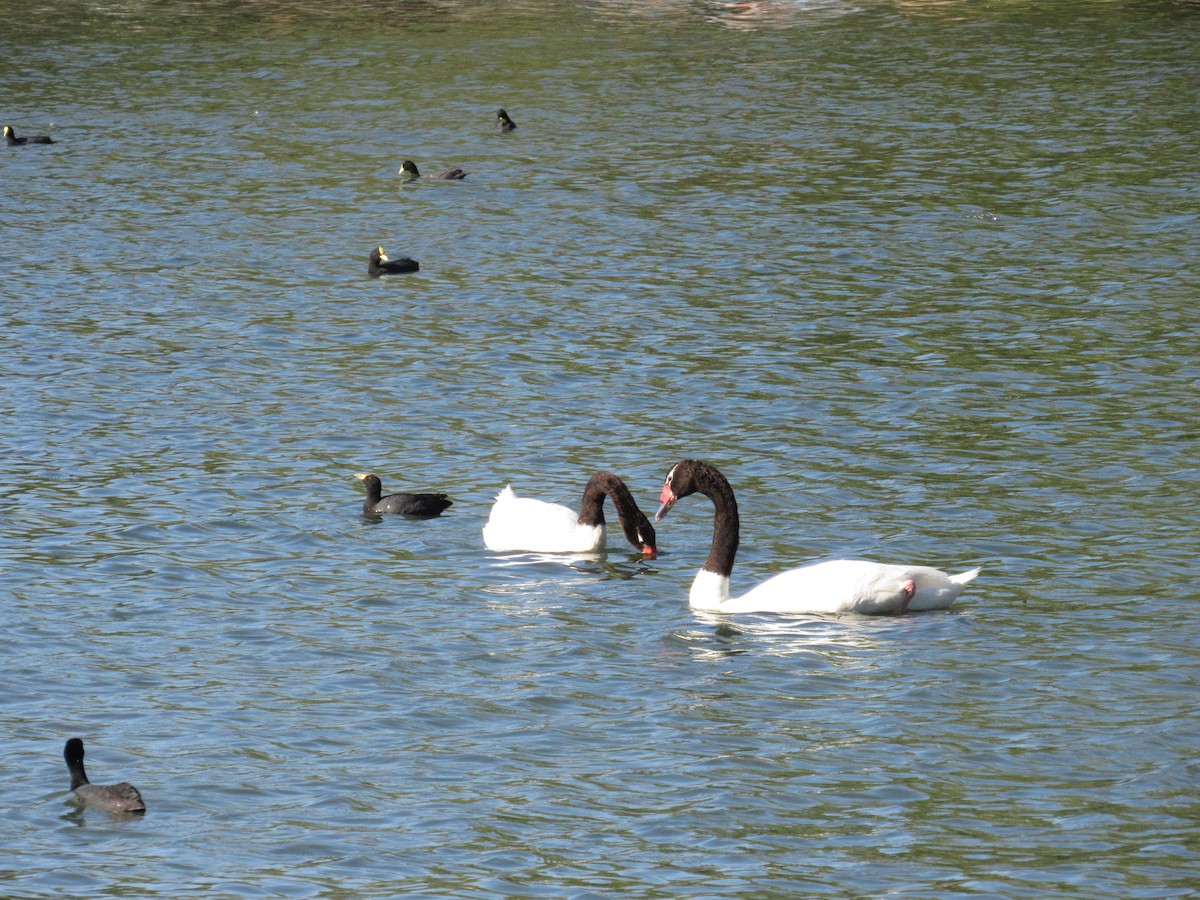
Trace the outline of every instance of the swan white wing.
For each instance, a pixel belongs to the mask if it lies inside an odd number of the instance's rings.
[[[904,609],[905,593],[904,579],[900,577],[905,567],[883,565],[860,560],[833,560],[789,570],[769,578],[740,597],[729,600],[725,608],[731,612],[767,612],[791,614],[852,612],[875,615],[900,612]]]
[[[483,530],[484,545],[490,550],[498,552],[592,552],[604,546],[605,530],[603,526],[583,526],[578,523],[578,514],[565,506],[534,499],[518,497],[509,485],[498,496]]]
[[[703,581],[698,577],[693,586],[693,607],[730,613],[755,612],[790,614],[854,613],[876,615],[947,608],[958,597],[964,586],[978,574],[978,569],[952,576],[931,567],[890,565],[861,560],[833,560],[789,570],[769,578],[740,597],[729,599],[720,598],[715,573],[700,573],[711,577]]]

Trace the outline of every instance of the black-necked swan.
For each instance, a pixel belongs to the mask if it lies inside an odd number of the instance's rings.
[[[606,528],[603,507],[605,496],[611,497],[627,540],[645,555],[652,557],[656,554],[656,535],[653,526],[639,508],[625,483],[612,472],[600,471],[591,476],[585,488],[579,514],[565,506],[535,499],[518,497],[509,484],[498,495],[482,532],[485,546],[490,550],[501,552],[586,553],[605,548]]]
[[[78,799],[89,805],[115,813],[144,813],[146,808],[138,789],[126,782],[110,785],[96,785],[90,783],[83,766],[84,746],[80,738],[72,738],[66,742],[64,749],[64,757],[71,776],[71,789]]]
[[[378,476],[368,473],[356,473],[355,477],[364,482],[366,493],[363,505],[364,515],[381,514],[399,514],[412,517],[431,518],[439,515],[453,503],[444,493],[398,493],[382,496],[382,484]]]
[[[740,597],[729,597],[729,583],[739,542],[740,524],[735,496],[726,478],[714,467],[700,460],[685,459],[672,468],[665,479],[656,520],[661,520],[679,499],[699,491],[708,496],[716,507],[711,551],[690,589],[689,604],[696,610],[723,613],[761,612],[790,614],[847,612],[878,615],[947,608],[959,596],[965,585],[980,573],[978,568],[952,576],[931,567],[882,564],[863,560],[833,560],[792,569],[769,578]]]

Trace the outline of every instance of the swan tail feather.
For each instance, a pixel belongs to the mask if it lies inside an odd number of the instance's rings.
[[[950,580],[955,583],[961,585],[966,585],[977,577],[981,573],[981,568],[974,569],[950,576]]]

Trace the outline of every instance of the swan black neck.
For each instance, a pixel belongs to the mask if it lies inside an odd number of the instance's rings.
[[[90,783],[85,771],[83,763],[84,751],[82,741],[77,738],[68,741],[64,750],[64,757],[71,776],[70,790],[74,791],[79,787]]]
[[[736,498],[730,484],[720,471],[709,464],[699,460],[684,460],[675,467],[669,477],[669,486],[676,499],[698,492],[709,497],[715,506],[713,538],[710,552],[702,568],[729,578],[731,574],[739,544],[740,522]]]
[[[603,507],[605,496],[611,497],[620,520],[623,532],[629,543],[640,550],[656,547],[656,535],[646,516],[642,513],[628,488],[621,478],[610,472],[600,470],[590,478],[585,488],[578,519],[579,524],[587,526],[601,526],[605,524]]]

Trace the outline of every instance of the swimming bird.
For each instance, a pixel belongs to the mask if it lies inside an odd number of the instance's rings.
[[[600,471],[592,475],[585,487],[579,514],[563,505],[517,496],[510,484],[498,495],[482,532],[485,546],[490,550],[500,552],[586,553],[603,549],[606,542],[606,524],[603,509],[605,497],[611,497],[625,535],[630,544],[650,558],[656,555],[656,534],[647,517],[642,513],[624,482],[612,472]]]
[[[419,271],[419,263],[414,259],[407,257],[403,257],[393,260],[387,256],[382,246],[377,246],[371,253],[369,257],[368,270],[369,275],[377,277],[386,274],[408,273]]]
[[[412,181],[422,178],[429,180],[462,180],[470,173],[460,168],[452,168],[430,175],[422,176],[415,163],[410,160],[404,160],[398,174],[408,181]]]
[[[431,518],[439,515],[453,503],[444,493],[398,493],[382,496],[382,482],[376,475],[368,473],[357,473],[354,477],[363,481],[366,492],[363,508],[364,515],[381,514],[399,514],[412,517]]]
[[[502,108],[497,111],[496,130],[503,133],[511,132],[517,128],[516,124],[507,113],[505,109]]]
[[[951,576],[928,566],[890,565],[861,560],[834,560],[793,569],[773,576],[736,599],[729,596],[729,583],[739,542],[740,524],[736,500],[728,480],[714,467],[700,460],[684,459],[669,471],[663,487],[656,519],[661,520],[679,499],[699,491],[709,497],[715,506],[714,530],[710,553],[690,589],[689,602],[693,609],[721,613],[758,612],[793,614],[810,613],[833,613],[892,614],[949,607],[966,585],[980,573],[978,568]]]
[[[83,766],[84,750],[82,739],[72,738],[65,743],[64,757],[71,776],[71,789],[81,801],[89,805],[115,813],[144,813],[146,808],[138,789],[126,782],[110,785],[96,785],[90,783]]]
[[[3,133],[8,146],[17,146],[31,144],[52,144],[56,142],[51,137],[44,135],[35,135],[23,137],[17,137],[13,128],[6,124],[3,128]]]

